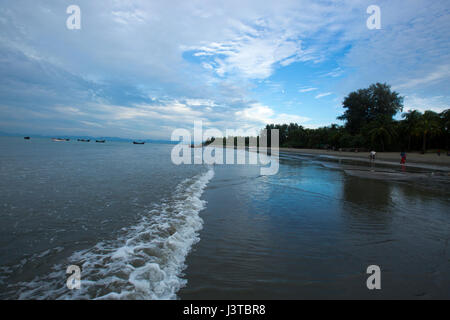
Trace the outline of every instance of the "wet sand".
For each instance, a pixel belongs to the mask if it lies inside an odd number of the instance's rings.
[[[346,175],[366,179],[379,180],[413,185],[418,188],[432,190],[441,193],[449,194],[450,192],[447,187],[450,183],[450,167],[443,165],[435,164],[413,163],[411,162],[406,165],[402,165],[396,162],[383,160],[377,160],[373,161],[360,157],[338,156],[321,153],[305,153],[280,150],[280,159],[311,159],[325,168],[343,171]],[[316,152],[321,150],[312,150]]]
[[[201,215],[205,222],[200,234],[200,242],[194,246],[186,261],[185,277],[188,284],[178,292],[181,299],[418,299],[448,299],[450,295],[449,262],[449,196],[436,189],[422,188],[415,182],[428,183],[427,177],[446,175],[431,174],[429,170],[407,168],[403,172],[400,166],[369,164],[351,160],[343,160],[281,152],[279,173],[271,176],[261,176],[258,169],[250,165],[242,166],[216,165],[214,177],[202,197],[208,203]],[[371,291],[366,288],[367,267],[374,264],[380,266],[382,273],[382,291]],[[442,190],[447,189],[448,184],[438,187]]]
[[[445,150],[439,157],[436,153],[419,154],[421,153],[407,153],[407,158],[406,167],[410,167],[441,171],[450,172],[450,156],[447,155]],[[369,152],[344,152],[313,149],[280,148],[280,152],[285,152],[306,155],[316,156],[322,158],[328,158],[346,160],[362,161],[369,163]],[[394,165],[398,166],[400,161],[400,152],[377,152],[375,163],[387,165]]]

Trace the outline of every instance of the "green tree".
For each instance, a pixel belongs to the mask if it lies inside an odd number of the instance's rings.
[[[342,115],[337,119],[346,121],[345,128],[353,135],[359,133],[362,128],[372,121],[381,116],[387,117],[391,119],[395,114],[403,109],[403,99],[396,91],[391,91],[390,86],[386,84],[376,83],[365,89],[360,89],[354,92],[352,92],[343,100],[343,108],[346,109],[343,115]]]
[[[367,112],[370,106],[370,93],[368,89],[360,89],[355,92],[351,92],[343,101],[343,106],[346,110],[343,115],[339,116],[338,119],[346,121],[345,127],[350,134],[355,134],[359,132],[362,127],[366,124],[367,120]]]
[[[390,116],[386,116],[380,115],[366,127],[363,131],[367,132],[367,135],[372,143],[373,146],[377,145],[381,146],[381,151],[385,151],[387,145],[391,145],[393,138],[397,137],[397,134],[395,130],[394,122]]]
[[[377,83],[369,86],[369,91],[371,96],[370,99],[371,103],[368,112],[368,121],[374,120],[382,116],[391,119],[394,115],[403,110],[403,97],[399,96],[397,92],[391,90],[390,85]]]
[[[412,150],[411,149],[411,140],[413,136],[417,136],[419,131],[420,131],[419,125],[421,120],[422,115],[419,111],[415,110],[409,110],[409,111],[405,113],[404,112],[402,116],[404,119],[403,123],[402,121],[402,126],[405,130],[406,135],[407,133],[408,139],[408,151]]]
[[[418,124],[417,131],[417,132],[422,134],[422,153],[426,153],[426,146],[427,138],[430,137],[437,135],[440,131],[440,119],[439,115],[435,112],[431,111],[425,111],[420,120]]]

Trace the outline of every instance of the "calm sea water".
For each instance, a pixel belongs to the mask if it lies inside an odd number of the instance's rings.
[[[173,146],[156,144],[136,145],[120,142],[95,143],[55,142],[45,139],[0,138],[0,299],[222,299],[374,298],[450,298],[450,250],[448,246],[450,231],[450,201],[446,192],[433,191],[409,184],[350,177],[337,165],[297,156],[282,157],[278,175],[262,177],[258,166],[176,166],[171,164],[170,153]],[[374,263],[382,269],[382,291],[369,291],[366,286],[366,268]],[[82,285],[80,290],[68,290],[66,268],[73,264],[82,267]]]
[[[100,298],[147,299],[171,299],[186,281],[180,277],[186,255],[198,238],[197,232],[203,224],[198,212],[205,206],[200,198],[204,188],[213,175],[213,171],[203,166],[176,166],[171,164],[170,153],[173,146],[157,144],[136,145],[122,142],[92,143],[72,142],[53,142],[48,139],[33,139],[29,141],[15,138],[0,138],[0,298],[43,299]],[[81,290],[68,290],[65,283],[67,279],[66,268],[72,264],[81,266],[83,284]]]

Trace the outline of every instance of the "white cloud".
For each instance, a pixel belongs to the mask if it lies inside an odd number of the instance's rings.
[[[416,95],[408,95],[410,96],[405,96],[404,101],[404,111],[413,110],[417,110],[423,112],[427,110],[431,110],[439,113],[447,109],[450,109],[449,97],[442,96],[424,97],[420,97]]]
[[[79,108],[68,106],[57,106],[53,108],[55,111],[68,115],[72,116],[75,115],[82,115],[86,114],[79,109]]]
[[[311,129],[315,129],[323,127],[329,126],[329,124],[312,124],[306,123],[308,124],[303,124],[301,125],[305,128]]]
[[[274,110],[267,106],[262,105],[257,102],[248,108],[236,112],[235,114],[238,118],[246,120],[246,121],[259,123],[263,125],[270,124],[300,123],[306,122],[310,120],[309,118],[291,114],[287,114],[283,113],[277,115]]]
[[[330,77],[334,78],[339,77],[342,75],[343,75],[344,71],[339,67],[336,68],[329,72],[324,74],[323,76],[326,77]]]
[[[190,106],[204,106],[213,107],[218,105],[212,100],[208,99],[207,99],[186,99],[186,104]]]
[[[318,90],[318,88],[315,88],[312,87],[308,88],[303,88],[299,90],[300,93],[304,93]]]
[[[450,78],[450,64],[446,65],[442,65],[438,66],[435,70],[425,75],[423,75],[418,78],[409,79],[393,87],[393,88],[397,90],[404,89],[417,88],[420,86],[426,86],[431,84],[437,81]]]
[[[322,93],[315,96],[315,99],[319,99],[330,95],[334,93],[331,92],[326,92],[328,93]]]
[[[111,12],[113,16],[113,20],[121,24],[128,25],[126,24],[138,22],[139,23],[143,23],[148,17],[148,16],[144,11],[135,9],[131,11],[113,11]]]
[[[104,128],[104,126],[100,124],[95,122],[85,121],[79,121],[83,124],[87,126],[95,127],[100,128]]]
[[[285,66],[297,61],[301,53],[301,42],[292,40],[279,38],[273,35],[259,34],[255,36],[249,35],[242,35],[236,34],[233,40],[222,43],[218,43],[214,42],[200,47],[192,47],[189,49],[198,51],[194,55],[201,56],[215,56],[214,63],[204,63],[203,65],[208,69],[213,68],[219,76],[236,73],[244,77],[252,79],[264,79],[268,77],[272,74],[277,63]]]

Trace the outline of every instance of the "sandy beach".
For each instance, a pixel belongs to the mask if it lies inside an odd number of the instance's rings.
[[[415,152],[407,153],[407,160],[406,165],[410,167],[414,167],[426,169],[446,171],[450,172],[450,156],[447,156],[446,151],[441,151],[441,155],[439,156],[435,153],[430,153],[422,154]],[[311,155],[321,157],[329,157],[337,159],[343,159],[369,162],[369,152],[343,152],[327,150],[313,149],[280,148],[280,152],[296,153],[306,155]],[[400,161],[400,152],[376,152],[376,163],[390,165],[398,165]]]

